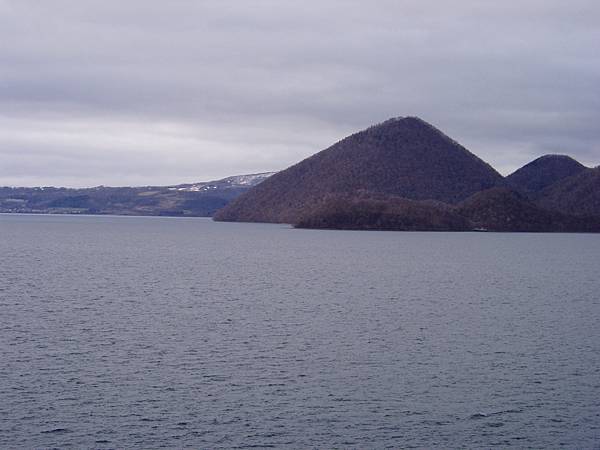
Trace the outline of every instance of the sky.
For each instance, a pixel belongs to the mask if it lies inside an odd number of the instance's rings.
[[[162,185],[212,180],[238,174],[281,170],[325,148],[349,134],[392,117],[419,115],[505,174],[546,153],[569,154],[588,166],[600,165],[600,3],[596,0],[457,0],[445,3],[438,0],[301,0],[192,0],[0,0],[0,186],[33,186]]]

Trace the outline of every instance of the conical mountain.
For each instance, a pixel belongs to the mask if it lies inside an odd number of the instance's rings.
[[[527,164],[510,175],[505,178],[508,185],[523,192],[538,192],[560,180],[578,174],[587,168],[571,157],[564,155],[544,155]]]
[[[271,177],[238,198],[217,213],[214,219],[225,221],[235,221],[296,223],[300,217],[330,194],[349,194],[356,192],[394,195],[416,200],[434,200],[450,203],[457,203],[474,193],[502,182],[502,176],[486,163],[428,123],[416,117],[392,119],[347,137],[330,147]]]

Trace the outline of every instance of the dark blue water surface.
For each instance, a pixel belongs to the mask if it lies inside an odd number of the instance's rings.
[[[526,234],[299,231],[283,225],[214,223],[207,219],[0,215],[0,448],[400,448],[600,448],[600,235],[577,234]]]

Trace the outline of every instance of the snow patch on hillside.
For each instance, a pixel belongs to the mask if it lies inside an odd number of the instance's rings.
[[[277,172],[266,172],[264,173],[250,174],[227,177],[223,179],[209,182],[175,186],[168,189],[172,190],[194,192],[203,192],[222,189],[241,187],[247,188],[255,186],[274,174]]]

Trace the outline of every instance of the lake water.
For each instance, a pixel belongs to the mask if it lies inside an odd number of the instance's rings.
[[[0,215],[0,448],[400,448],[600,448],[600,235],[572,234],[414,233],[296,230],[284,225],[219,223],[203,219]]]

